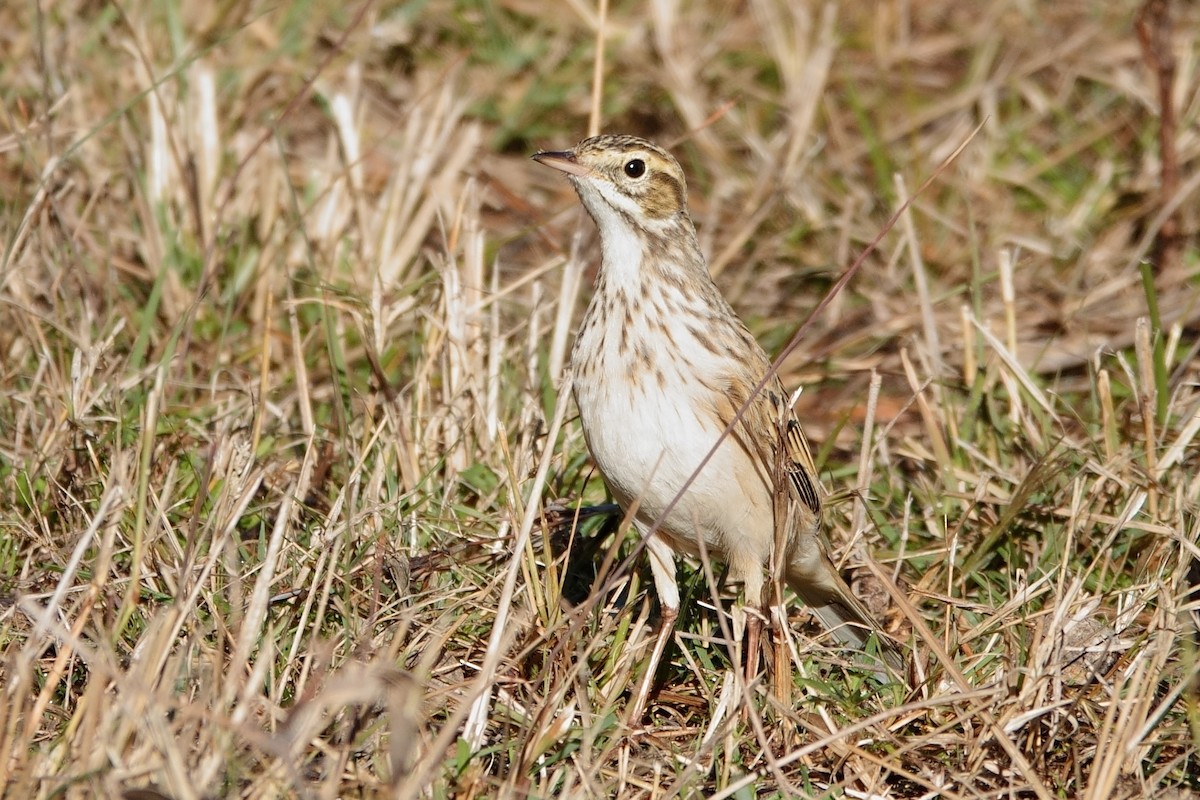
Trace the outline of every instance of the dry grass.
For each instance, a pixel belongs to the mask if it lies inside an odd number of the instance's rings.
[[[1200,17],[1193,3],[1175,2],[1177,193],[1160,197],[1157,87],[1137,45],[1134,2],[887,2],[805,7],[781,1],[615,4],[606,17],[586,2],[274,4],[66,3],[0,7],[0,179],[0,678],[0,782],[7,797],[226,797],[501,796],[1198,797],[1197,585],[1200,581],[1200,293],[1198,289]],[[907,195],[982,123],[982,129],[808,327],[784,370],[835,493],[826,523],[897,635],[914,647],[916,688],[882,684],[823,645],[803,609],[790,609],[791,698],[737,682],[712,596],[720,571],[687,570],[689,607],[643,725],[622,718],[655,613],[633,542],[602,514],[571,524],[574,506],[605,501],[562,387],[564,354],[596,260],[593,231],[562,181],[525,160],[530,151],[581,139],[595,99],[603,126],[670,142],[691,176],[694,212],[717,279],[763,340],[778,351]],[[1156,273],[1141,269],[1167,219],[1163,203],[1176,204],[1182,263]],[[597,40],[606,44],[598,96],[591,93]]]

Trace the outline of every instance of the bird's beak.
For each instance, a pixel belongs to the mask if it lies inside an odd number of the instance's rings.
[[[558,170],[572,176],[585,177],[591,175],[591,170],[578,162],[573,151],[542,151],[533,155],[532,159],[540,163]]]

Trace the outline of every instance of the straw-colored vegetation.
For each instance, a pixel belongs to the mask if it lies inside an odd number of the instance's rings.
[[[9,798],[542,797],[1198,797],[1197,585],[1200,581],[1200,253],[1200,10],[1182,0],[1136,35],[1140,0],[895,0],[825,5],[782,1],[613,3],[606,16],[589,2],[63,2],[0,5],[0,686],[0,782]],[[716,279],[770,351],[800,341],[782,365],[832,494],[825,523],[857,586],[913,658],[912,688],[879,682],[792,605],[773,649],[777,669],[743,687],[715,600],[720,564],[684,569],[685,611],[644,720],[624,718],[657,616],[645,564],[615,517],[573,511],[606,502],[564,390],[566,353],[597,262],[594,231],[563,179],[526,158],[582,139],[594,112],[603,131],[640,133],[672,147],[690,176],[693,212]],[[839,278],[882,231],[849,283],[808,319]],[[931,176],[936,176],[889,231],[886,220]],[[1176,63],[1164,100],[1166,41]]]

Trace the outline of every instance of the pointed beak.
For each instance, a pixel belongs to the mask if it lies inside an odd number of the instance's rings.
[[[573,151],[544,151],[534,154],[531,158],[535,161],[563,172],[571,176],[586,177],[591,174],[591,170],[578,162]]]

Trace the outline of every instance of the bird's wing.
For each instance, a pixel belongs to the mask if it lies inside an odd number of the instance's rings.
[[[744,411],[733,433],[744,448],[756,458],[767,476],[773,475],[777,467],[776,459],[782,457],[782,463],[777,466],[787,475],[794,497],[816,516],[820,511],[820,493],[814,461],[800,422],[790,408],[789,399],[779,379],[773,379],[746,405],[756,384],[739,376],[730,379],[724,401],[718,403],[717,416],[723,427],[728,427],[745,405]],[[777,448],[782,440],[782,454]]]
[[[776,514],[785,513],[784,521],[776,533],[786,538],[788,554],[784,569],[787,583],[844,645],[861,650],[872,630],[883,631],[877,621],[841,578],[830,557],[831,547],[820,520],[820,485],[816,479],[816,468],[803,430],[790,405],[789,397],[778,379],[773,379],[747,404],[756,382],[736,375],[728,380],[726,396],[718,403],[717,415],[723,426],[728,427],[735,419],[740,409],[746,407],[731,434],[748,453],[752,454],[769,486],[777,485],[776,475],[786,474],[789,491],[783,507],[776,505]],[[889,638],[880,638],[881,654],[892,668],[899,672],[903,669],[903,657]],[[746,374],[762,375],[767,368],[764,355],[761,370],[755,372],[753,364],[747,364]]]

